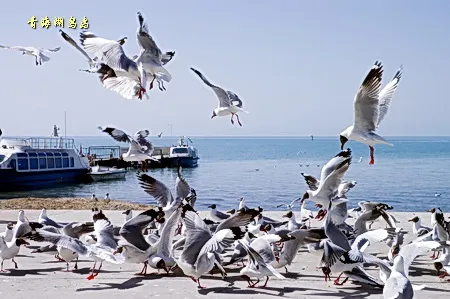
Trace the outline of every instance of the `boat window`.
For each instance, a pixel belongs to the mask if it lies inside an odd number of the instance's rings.
[[[63,151],[62,156],[68,156],[68,153],[64,152]]]
[[[4,160],[5,156],[6,155],[0,155],[0,163]]]
[[[30,164],[30,169],[36,169],[40,168],[38,166],[38,159],[36,158],[30,158],[29,162]]]
[[[17,153],[17,157],[19,157],[28,158],[28,154],[26,153]]]
[[[16,159],[12,159],[9,164],[9,167],[13,169],[16,169]]]
[[[33,152],[30,152],[28,153],[29,157],[37,157],[37,153]]]
[[[53,157],[54,156],[53,153],[49,152],[45,153],[47,154],[47,157]]]
[[[63,160],[63,166],[64,168],[68,168],[69,166],[69,158],[68,157],[64,157]]]
[[[28,170],[29,168],[28,162],[28,158],[18,158],[18,170]]]
[[[70,157],[70,167],[74,167],[74,158],[72,157]]]
[[[61,153],[57,152],[55,152],[54,155],[56,157],[60,157],[61,155]]]
[[[186,148],[174,148],[172,151],[173,154],[183,154],[188,153],[188,149]]]
[[[46,169],[47,167],[47,159],[45,158],[39,158],[39,168],[42,169]]]
[[[41,152],[37,154],[39,155],[37,156],[41,157],[45,157],[47,155],[45,153]]]
[[[62,168],[62,161],[61,157],[55,157],[55,167],[58,168]]]
[[[48,157],[47,160],[47,166],[50,170],[51,169],[55,168],[55,164],[54,163],[55,161],[53,157]]]

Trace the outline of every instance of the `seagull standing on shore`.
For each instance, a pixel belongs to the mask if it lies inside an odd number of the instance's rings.
[[[153,160],[157,162],[160,161],[150,156],[153,152],[153,144],[145,138],[151,133],[147,130],[140,130],[135,133],[134,138],[127,134],[123,131],[115,128],[109,127],[103,127],[99,126],[98,129],[108,134],[115,140],[119,142],[126,142],[130,143],[130,146],[128,152],[123,154],[122,155],[124,161],[129,161],[142,162],[142,170],[146,172],[147,165],[146,160]]]
[[[364,80],[354,99],[354,123],[340,134],[341,151],[348,140],[353,140],[368,145],[370,150],[370,165],[374,165],[374,145],[379,144],[393,145],[376,133],[379,125],[385,117],[391,104],[392,99],[402,75],[402,66],[397,72],[392,80],[380,91],[383,70],[381,62],[376,61]]]
[[[53,49],[48,49],[31,47],[13,46],[14,47],[0,45],[0,48],[15,50],[22,52],[22,55],[27,55],[34,56],[35,58],[35,62],[36,66],[41,65],[42,65],[42,62],[46,62],[50,60],[51,59],[42,52],[52,53],[50,52],[56,52],[60,50],[60,46]]]
[[[191,70],[197,74],[202,80],[205,84],[212,88],[219,100],[219,107],[213,110],[213,115],[212,113],[211,119],[217,116],[224,116],[231,115],[231,123],[234,124],[234,120],[233,119],[235,115],[239,125],[242,126],[239,117],[237,113],[242,112],[249,113],[242,109],[243,105],[242,100],[234,93],[230,91],[226,91],[223,89],[210,83],[204,75],[199,71],[191,67]]]
[[[57,228],[63,228],[63,225],[60,224],[51,219],[47,216],[47,212],[46,208],[43,208],[40,213],[38,220],[39,223],[45,226],[51,226]]]

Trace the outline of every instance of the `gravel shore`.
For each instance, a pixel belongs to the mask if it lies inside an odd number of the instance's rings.
[[[42,198],[29,197],[25,198],[19,198],[0,200],[0,210],[38,210],[45,208],[48,210],[90,210],[96,207],[103,210],[145,210],[154,207],[153,205],[140,204],[116,200],[108,200],[99,199],[96,201],[91,199],[81,198]]]

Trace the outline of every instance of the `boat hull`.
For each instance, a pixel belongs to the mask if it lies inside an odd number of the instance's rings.
[[[112,180],[125,179],[126,174],[126,170],[122,171],[111,172],[97,173],[91,173],[90,175],[93,180],[96,181]]]
[[[88,182],[90,179],[88,173],[88,169],[65,169],[49,171],[25,172],[20,172],[10,169],[6,169],[4,170],[0,170],[0,192],[17,191],[24,191],[36,189],[53,188],[59,186]]]

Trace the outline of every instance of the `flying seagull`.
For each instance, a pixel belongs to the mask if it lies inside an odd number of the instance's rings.
[[[380,91],[383,70],[381,62],[376,61],[361,85],[354,99],[354,123],[340,134],[341,151],[348,140],[353,140],[368,145],[370,150],[370,165],[374,165],[374,144],[382,144],[393,145],[376,133],[379,125],[385,117],[391,104],[393,96],[397,88],[402,75],[402,66],[396,73],[393,79]]]
[[[239,119],[238,112],[242,112],[249,113],[242,109],[243,105],[242,100],[234,93],[230,91],[226,91],[223,89],[210,83],[204,75],[199,71],[191,67],[190,69],[200,77],[205,84],[212,88],[219,100],[219,107],[213,110],[213,115],[212,113],[211,119],[217,116],[224,116],[231,115],[231,123],[234,124],[234,120],[233,119],[235,115],[239,125],[242,126],[242,125]]]
[[[163,66],[172,59],[176,52],[168,52],[163,54],[150,34],[147,25],[144,21],[143,15],[139,12],[137,13],[138,17],[139,25],[137,31],[137,41],[140,48],[140,54],[132,58],[137,62],[139,61],[143,63],[143,68],[148,74],[148,75],[153,77],[150,83],[149,89],[152,90],[154,80],[157,79],[159,86],[160,91],[166,90],[163,84],[163,81],[170,82],[172,78],[171,74],[166,70]]]
[[[59,31],[64,39],[65,40],[74,47],[82,54],[86,57],[90,68],[86,70],[84,68],[79,70],[82,71],[92,73],[97,73],[101,75],[99,77],[102,83],[105,78],[110,77],[116,77],[114,70],[105,64],[100,61],[98,57],[91,58],[75,41],[75,40],[62,30],[60,29]],[[125,37],[117,41],[120,45],[124,44],[127,37]]]
[[[126,55],[120,43],[116,41],[110,40],[97,36],[93,33],[89,32],[80,32],[80,38],[81,44],[84,50],[89,54],[99,58],[102,62],[113,70],[115,75],[108,75],[103,78],[103,83],[105,87],[118,93],[123,97],[127,99],[132,99],[134,95],[141,99],[143,94],[146,94],[145,85],[147,81],[147,77],[143,67],[142,62],[133,60]]]
[[[119,142],[126,142],[130,143],[130,146],[128,152],[123,154],[122,155],[124,161],[129,161],[142,162],[142,170],[145,171],[147,165],[145,160],[153,160],[158,162],[160,161],[156,159],[151,156],[153,149],[153,144],[145,138],[150,134],[149,130],[140,130],[135,133],[134,137],[132,137],[123,131],[115,128],[109,127],[103,127],[99,126],[98,128],[103,132],[108,134],[115,140]]]
[[[50,60],[51,59],[42,52],[46,52],[48,53],[52,52],[56,52],[60,50],[60,46],[53,49],[38,48],[32,47],[12,46],[14,47],[0,45],[0,48],[15,50],[23,52],[22,53],[22,55],[27,55],[34,56],[35,58],[35,62],[36,66],[41,65],[43,61],[46,62]]]

